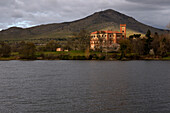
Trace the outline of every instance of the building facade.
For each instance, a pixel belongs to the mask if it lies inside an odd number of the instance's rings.
[[[125,39],[126,37],[126,24],[120,24],[120,32],[116,31],[98,31],[92,32],[90,36],[91,36],[90,45],[90,49],[95,50],[102,48],[110,48],[114,47],[115,43],[116,45],[118,41],[122,39]]]

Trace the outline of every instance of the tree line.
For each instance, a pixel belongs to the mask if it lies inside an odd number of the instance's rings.
[[[45,44],[35,44],[32,42],[27,42],[23,41],[19,42],[11,43],[0,42],[0,57],[10,57],[12,52],[13,53],[17,52],[19,56],[18,60],[19,59],[36,59],[36,52],[46,52],[52,52],[56,51],[56,48],[61,48],[66,49],[70,51],[73,50],[78,51],[82,51],[85,53],[85,57],[88,59],[89,56],[90,58],[90,48],[89,50],[90,44],[90,33],[85,30],[83,30],[78,33],[74,33],[72,38],[67,39],[67,41],[60,41],[52,40],[48,42]],[[152,34],[150,30],[148,30],[144,38],[139,37],[141,36],[140,34],[132,35],[127,39],[120,40],[118,43],[120,44],[120,50],[117,52],[121,54],[120,55],[119,59],[127,58],[128,56],[126,55],[130,54],[132,58],[133,57],[142,57],[140,56],[147,57],[151,57],[149,56],[161,58],[168,56],[168,52],[170,52],[170,34],[164,34],[161,35],[157,33]],[[102,58],[105,57],[104,53],[103,55],[102,53]],[[131,38],[135,36],[135,39]],[[99,56],[93,55],[94,56],[98,57]],[[102,50],[98,50],[99,52]],[[110,56],[113,57],[115,56]]]
[[[151,57],[149,56],[156,57],[164,57],[168,56],[168,52],[170,52],[170,36],[169,34],[165,34],[159,35],[156,31],[152,37],[151,32],[152,31],[148,30],[145,36],[145,38],[141,38],[131,39],[132,38],[122,40],[119,42],[120,46],[121,56],[121,58],[126,57],[126,54],[129,53],[133,53],[133,56],[143,56],[148,57],[146,56]]]

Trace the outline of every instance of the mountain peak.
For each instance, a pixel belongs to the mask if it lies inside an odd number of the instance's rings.
[[[107,9],[102,12],[113,12],[114,13],[118,11],[116,11],[112,9]],[[118,13],[119,13],[120,12],[118,12]]]
[[[121,13],[115,10],[111,9],[108,9],[101,11],[95,13],[104,14],[120,14],[121,16]]]
[[[111,9],[108,9],[103,11],[97,12],[89,16],[82,19],[70,22],[54,24],[41,25],[29,28],[25,28],[13,27],[3,31],[0,31],[0,39],[10,39],[8,38],[14,39],[20,37],[27,39],[28,38],[46,38],[61,38],[61,37],[65,38],[70,37],[73,32],[78,32],[82,29],[85,29],[89,31],[90,32],[106,29],[107,30],[115,30],[119,29],[120,24],[126,24],[127,26],[127,31],[129,34],[130,35],[133,33],[142,33],[144,34],[149,28],[154,34],[154,32],[163,33],[164,31],[165,30],[157,29],[152,27],[141,23],[131,17],[116,11]]]

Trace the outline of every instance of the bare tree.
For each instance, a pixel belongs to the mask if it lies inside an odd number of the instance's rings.
[[[135,53],[137,55],[143,55],[144,53],[144,42],[140,39],[136,39],[131,41],[132,45],[132,49],[133,53]]]
[[[120,47],[121,56],[120,59],[124,59],[122,58],[126,57],[126,53],[130,53],[132,49],[132,46],[129,40],[128,39],[124,39],[119,41]]]
[[[166,26],[170,31],[170,21]]]
[[[168,35],[170,35],[170,21],[166,26],[166,27],[168,30]]]
[[[84,51],[88,48],[86,47],[89,47],[90,43],[90,33],[87,31],[83,29],[83,31],[82,29],[79,33],[75,33],[74,36],[75,40],[76,38],[75,42],[77,45],[78,50]]]
[[[21,45],[19,49],[19,55],[21,59],[35,59],[36,58],[35,54],[36,50],[36,48],[34,44],[35,43],[29,42],[27,42],[27,43],[23,41],[19,44]]]
[[[0,44],[0,58],[1,56],[4,57],[9,57],[11,53],[11,48],[9,44],[2,42]]]
[[[167,36],[168,35],[162,35],[160,36],[156,33],[155,33],[153,42],[152,43],[152,47],[156,55],[161,56],[159,57],[163,57],[167,56],[167,54],[169,46],[169,40]]]

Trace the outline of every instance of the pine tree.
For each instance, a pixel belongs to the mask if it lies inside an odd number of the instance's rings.
[[[148,38],[145,40],[145,49],[144,47],[145,53],[144,51],[145,55],[149,54],[151,47],[151,43],[153,40],[151,36],[151,32],[152,31],[148,30],[145,36]]]

